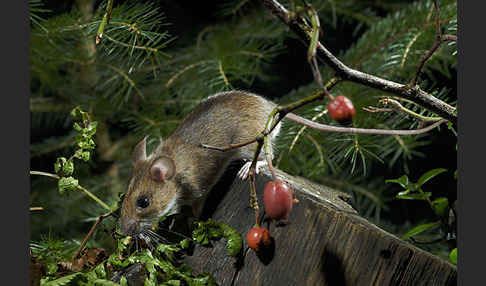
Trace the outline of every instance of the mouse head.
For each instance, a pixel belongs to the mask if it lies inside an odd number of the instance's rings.
[[[132,162],[133,174],[129,184],[128,190],[122,203],[120,225],[122,235],[136,235],[146,228],[150,227],[154,221],[162,216],[170,213],[177,209],[177,194],[175,185],[173,179],[176,171],[176,167],[173,160],[167,156],[146,156],[146,137],[135,147],[132,156]]]

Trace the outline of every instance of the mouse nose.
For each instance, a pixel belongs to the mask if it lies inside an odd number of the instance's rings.
[[[132,219],[122,219],[120,225],[120,230],[122,235],[125,236],[131,236],[137,233],[138,233],[138,225],[136,220]]]

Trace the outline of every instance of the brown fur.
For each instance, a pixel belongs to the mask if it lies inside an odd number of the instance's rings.
[[[256,144],[251,144],[244,147],[224,152],[202,148],[200,143],[212,146],[223,147],[233,143],[239,143],[255,137],[263,130],[268,117],[275,104],[255,95],[239,91],[231,91],[210,96],[195,107],[168,138],[162,142],[150,156],[143,160],[136,161],[136,157],[143,153],[140,149],[134,151],[134,173],[122,206],[121,217],[122,233],[135,233],[139,231],[143,222],[157,219],[175,197],[179,197],[174,207],[176,212],[179,205],[186,204],[192,205],[196,216],[199,215],[201,205],[210,190],[219,179],[230,162],[237,159],[252,160]],[[155,160],[162,155],[171,158],[175,165],[175,176],[166,182],[156,182],[150,178],[150,168]],[[136,210],[136,200],[142,193],[151,199],[150,206],[142,210]]]

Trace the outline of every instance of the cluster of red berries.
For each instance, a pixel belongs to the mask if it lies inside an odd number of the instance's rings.
[[[266,214],[271,218],[278,221],[287,222],[293,203],[297,201],[293,197],[294,191],[290,189],[288,185],[281,181],[269,181],[265,187],[264,192],[264,205]],[[258,252],[263,248],[270,245],[271,241],[269,230],[263,227],[255,226],[247,233],[247,242],[249,247]]]

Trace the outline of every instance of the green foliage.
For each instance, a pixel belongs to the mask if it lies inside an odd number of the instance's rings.
[[[147,249],[138,250],[127,257],[121,259],[120,254],[125,252],[130,239],[125,238],[118,240],[118,251],[114,253],[107,259],[107,263],[113,266],[117,271],[136,263],[142,263],[149,274],[144,283],[151,285],[187,285],[180,282],[184,281],[188,285],[215,285],[214,279],[208,274],[200,274],[194,275],[192,270],[186,265],[177,266],[176,253],[180,252],[183,247],[181,245],[187,243],[171,244],[158,244],[154,251]]]
[[[50,12],[50,10],[41,8],[44,4],[39,0],[29,0],[29,14],[30,20],[32,24],[37,26],[41,29],[45,30],[41,23],[45,20],[43,17],[39,16],[39,14]]]
[[[453,264],[457,264],[457,248],[454,248],[450,253],[450,262],[455,263]]]
[[[440,226],[440,222],[434,222],[432,223],[428,223],[419,225],[411,229],[401,237],[403,240],[407,240],[409,238],[417,235],[421,233],[431,229],[436,228],[439,226]]]
[[[73,279],[82,274],[83,273],[77,272],[76,273],[70,274],[54,280],[49,280],[49,278],[45,278],[41,279],[41,281],[40,285],[45,286],[56,286],[69,285],[69,283],[71,283]]]
[[[437,217],[441,219],[441,221],[419,225],[411,229],[402,236],[404,240],[422,233],[426,231],[437,227],[447,223],[446,219],[449,214],[449,203],[447,198],[443,197],[439,197],[431,201],[432,192],[423,192],[422,186],[431,179],[440,174],[447,171],[445,168],[436,168],[428,171],[421,176],[416,183],[410,181],[407,175],[404,175],[397,179],[391,179],[384,181],[387,183],[396,183],[406,190],[398,193],[396,196],[397,199],[408,200],[422,200],[427,201]]]
[[[237,256],[241,251],[243,242],[240,234],[235,230],[229,226],[225,224],[209,219],[205,222],[197,222],[197,228],[193,231],[192,236],[195,242],[199,243],[202,245],[209,245],[211,240],[219,239],[223,236],[227,241],[227,247],[226,249],[231,256]]]

